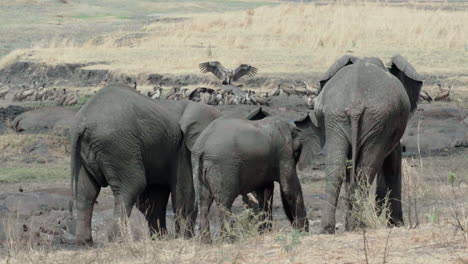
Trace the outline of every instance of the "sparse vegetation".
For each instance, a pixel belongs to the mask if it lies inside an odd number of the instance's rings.
[[[90,69],[106,69],[138,76],[145,73],[198,73],[197,64],[209,60],[228,61],[228,67],[247,62],[255,65],[264,74],[323,72],[337,57],[344,54],[378,56],[385,59],[396,53],[404,54],[420,72],[433,74],[464,73],[466,69],[466,59],[468,32],[468,17],[465,9],[447,11],[447,3],[434,3],[431,8],[420,8],[416,0],[405,6],[388,3],[371,3],[360,1],[352,4],[341,1],[327,5],[294,3],[282,4],[276,1],[213,1],[183,2],[141,1],[133,7],[171,15],[174,20],[155,21],[129,33],[124,31],[114,32],[84,41],[68,38],[45,39],[29,48],[15,51],[0,60],[0,68],[18,61],[31,61],[49,64],[103,62],[86,67]],[[398,263],[467,263],[468,215],[468,175],[466,150],[442,155],[409,157],[403,160],[403,199],[405,227],[387,229],[388,198],[381,209],[376,211],[374,191],[370,185],[355,193],[357,218],[365,225],[357,232],[341,232],[342,228],[334,235],[304,234],[291,229],[285,218],[275,216],[272,233],[258,234],[259,219],[248,210],[234,214],[233,228],[228,230],[226,236],[235,239],[229,243],[217,236],[212,245],[201,244],[198,239],[174,239],[171,232],[167,239],[133,238],[126,229],[120,241],[78,250],[60,249],[61,245],[34,245],[31,237],[23,238],[18,230],[8,229],[6,244],[0,243],[0,263],[155,263]],[[50,151],[64,160],[68,158],[68,143],[66,138],[52,135],[26,135],[8,133],[0,136],[0,183],[5,190],[16,184],[45,184],[58,181],[68,183],[69,174],[68,161],[50,164],[38,154],[34,163],[26,166],[18,160],[25,156],[25,149],[36,143],[46,143]],[[115,9],[107,10],[105,4],[88,13],[91,0],[80,1],[67,0],[65,6],[75,5],[76,10],[61,9],[60,14],[52,20],[41,18],[43,23],[83,23],[132,19],[136,11],[121,12]],[[315,210],[322,192],[324,179],[311,181],[308,174],[301,174],[310,220],[317,221]],[[468,105],[465,86],[454,91],[454,101],[460,106]],[[44,1],[34,0],[16,0],[6,3],[0,3],[0,7],[18,4],[39,5]],[[141,37],[118,41],[132,33],[141,33]],[[81,97],[78,105],[84,105],[89,97]],[[277,210],[280,200],[276,192],[274,204]],[[345,218],[340,215],[336,218],[339,227]],[[152,90],[150,86],[139,86],[142,91]],[[108,3],[123,3],[123,0],[113,0]],[[44,107],[31,102],[32,107]]]
[[[67,179],[70,174],[68,168],[56,168],[42,167],[26,168],[22,167],[18,168],[14,167],[12,168],[0,168],[0,184],[15,183],[22,183],[42,181],[48,182],[60,179]]]
[[[371,229],[376,229],[388,227],[389,222],[388,217],[390,215],[389,202],[389,192],[380,205],[377,205],[376,200],[376,195],[372,190],[371,186],[367,184],[364,179],[358,187],[354,194],[354,197],[350,197],[354,200],[354,205],[352,213],[352,218],[356,220],[359,228],[364,230]]]

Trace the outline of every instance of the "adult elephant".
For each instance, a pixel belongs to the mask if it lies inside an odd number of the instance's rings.
[[[389,223],[399,225],[403,224],[401,201],[401,152],[400,141],[412,112],[416,109],[420,91],[422,86],[421,77],[405,58],[399,55],[392,57],[390,68],[386,68],[380,59],[374,57],[360,58],[346,55],[337,60],[326,73],[320,82],[321,90],[316,100],[316,115],[320,126],[326,137],[326,195],[321,222],[323,233],[335,233],[335,213],[341,185],[346,175],[347,205],[346,230],[353,229],[358,222],[354,218],[355,214],[351,214],[354,194],[361,180],[366,180],[368,184],[372,183],[375,177],[379,173],[377,185],[377,200],[381,202],[389,191],[390,215]]]
[[[193,226],[196,214],[191,166],[191,150],[198,136],[206,126],[222,114],[216,109],[209,106],[188,101],[166,101],[156,102],[140,94],[126,85],[114,84],[103,88],[78,112],[72,132],[72,155],[71,159],[72,175],[72,187],[76,204],[76,243],[85,244],[92,244],[91,221],[93,206],[102,187],[110,186],[115,199],[114,212],[115,221],[110,236],[111,240],[118,230],[117,223],[129,216],[134,205],[145,214],[151,233],[164,233],[166,229],[166,208],[169,196],[171,193],[173,210],[176,215],[176,232],[189,238],[193,233]]]
[[[233,203],[237,196],[254,192],[259,203],[259,208],[263,213],[262,218],[267,217],[272,221],[272,209],[274,182],[279,182],[282,202],[286,215],[296,229],[308,231],[308,222],[305,210],[301,186],[297,175],[296,166],[300,156],[304,140],[313,140],[310,134],[319,132],[308,115],[294,124],[278,117],[266,114],[260,109],[249,114],[250,120],[239,118],[221,118],[214,121],[203,131],[194,146],[192,157],[194,181],[200,216],[200,230],[203,242],[211,241],[210,236],[208,215],[212,202],[215,201],[219,208],[220,219],[225,231],[228,220],[226,213],[230,211]],[[270,224],[264,224],[260,229],[271,228]]]

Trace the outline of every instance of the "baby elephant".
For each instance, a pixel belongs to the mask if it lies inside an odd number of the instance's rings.
[[[210,207],[214,199],[219,209],[222,231],[226,229],[231,206],[238,195],[255,192],[262,214],[261,218],[272,220],[272,209],[274,181],[280,184],[282,201],[285,212],[295,229],[308,231],[308,225],[301,187],[296,171],[296,164],[299,158],[302,146],[301,139],[301,130],[295,127],[295,125],[277,117],[268,117],[256,121],[234,118],[223,118],[214,121],[203,131],[195,143],[192,155],[194,182],[200,217],[200,233],[203,242],[211,242],[208,217]],[[263,228],[271,228],[271,225],[264,225]]]

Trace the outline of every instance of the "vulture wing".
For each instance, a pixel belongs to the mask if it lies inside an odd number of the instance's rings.
[[[255,76],[258,70],[254,67],[250,65],[246,64],[241,64],[235,71],[233,78],[233,81],[236,81],[242,77],[242,76],[247,75],[250,77],[251,77]]]
[[[226,70],[219,61],[209,61],[211,62],[200,63],[199,66],[200,70],[204,73],[210,72],[212,73],[218,78],[224,81]]]

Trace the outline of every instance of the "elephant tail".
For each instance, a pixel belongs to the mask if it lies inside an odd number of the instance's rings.
[[[360,120],[364,111],[364,107],[355,107],[348,109],[348,111],[347,112],[350,120],[351,132],[350,134],[351,138],[352,157],[351,164],[352,167],[351,172],[351,177],[350,181],[351,187],[354,187],[356,183],[355,184],[356,178],[357,156],[359,152],[359,126]]]
[[[71,138],[71,185],[72,201],[77,199],[77,185],[79,173],[81,165],[80,153],[81,151],[81,139],[84,132],[84,130],[78,129],[72,133]],[[71,201],[69,210],[72,211],[73,201],[72,203]]]
[[[205,177],[204,172],[205,172],[204,165],[204,153],[202,152],[195,155],[193,155],[192,163],[193,167],[193,181],[195,193],[195,202],[197,206],[199,199],[199,190],[202,178],[203,178]]]

